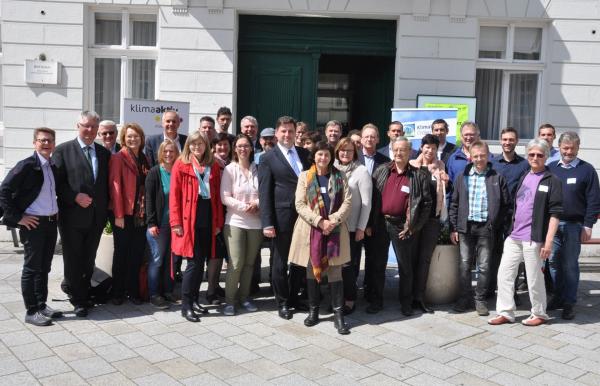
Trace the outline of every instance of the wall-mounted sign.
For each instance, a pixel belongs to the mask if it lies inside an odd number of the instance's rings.
[[[457,117],[457,129],[456,136],[460,136],[460,127],[464,121],[470,121],[475,122],[476,112],[476,97],[460,96],[428,95],[419,94],[417,97],[417,108],[455,108],[458,110]]]
[[[60,64],[55,61],[45,61],[34,59],[25,59],[25,79],[26,83],[39,84],[47,84],[56,85],[60,83]]]
[[[405,136],[411,141],[413,148],[419,150],[422,137],[427,134],[431,134],[431,125],[434,120],[439,119],[443,119],[448,123],[449,131],[446,138],[450,142],[455,143],[457,134],[456,135],[457,108],[393,108],[391,111],[391,121],[400,121],[403,125]]]
[[[164,132],[161,123],[162,114],[167,110],[176,110],[182,120],[178,132],[185,134],[189,133],[189,102],[151,100],[124,98],[122,110],[121,124],[133,122],[137,123],[142,126],[146,136],[154,134],[158,134]]]

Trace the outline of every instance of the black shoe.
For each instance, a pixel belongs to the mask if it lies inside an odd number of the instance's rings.
[[[44,308],[40,308],[38,312],[45,316],[45,317],[53,319],[62,318],[63,316],[63,312],[56,310],[55,310],[50,307],[44,304]]]
[[[201,314],[208,314],[208,310],[197,302],[192,303],[192,307],[193,311],[197,312]]]
[[[129,299],[129,301],[135,305],[140,305],[144,302],[138,297],[130,296]]]
[[[355,312],[356,307],[356,303],[355,303],[351,306],[353,307],[350,307],[346,305],[343,306],[343,312],[345,316],[350,315]]]
[[[376,314],[381,311],[383,307],[380,305],[373,303],[372,303],[365,309],[366,313],[371,314]]]
[[[402,304],[401,307],[401,313],[405,316],[412,316],[414,313],[412,306],[409,304]]]
[[[308,315],[304,321],[304,325],[308,327],[310,327],[314,326],[319,323],[319,307],[310,307]]]
[[[115,297],[111,299],[111,303],[114,305],[122,305],[124,301],[124,298],[119,296],[120,297]]]
[[[166,299],[159,295],[156,295],[151,297],[150,302],[155,308],[163,310],[169,308],[170,306],[169,302],[166,301]]]
[[[334,325],[340,335],[345,335],[350,334],[350,331],[344,320],[344,316],[343,309],[344,305],[343,282],[341,281],[337,281],[335,282],[330,282],[329,285],[334,315]]]
[[[420,300],[421,301],[418,300],[414,301],[413,302],[412,307],[415,309],[419,309],[424,313],[434,313],[434,310],[426,305],[424,301]]]
[[[575,315],[575,313],[574,308],[572,304],[564,304],[562,313],[561,317],[565,320],[570,320],[574,319]]]
[[[221,301],[217,295],[208,295],[206,296],[207,304],[214,305],[220,305],[221,303]]]
[[[280,318],[285,319],[287,320],[292,319],[293,315],[291,311],[287,305],[284,305],[279,307],[278,314]]]
[[[558,309],[562,309],[564,304],[563,303],[562,299],[561,299],[557,296],[553,296],[547,306],[547,311],[557,310]]]
[[[183,317],[187,320],[195,323],[200,322],[200,317],[191,309],[189,309],[185,310],[183,308],[181,312]]]
[[[75,306],[74,308],[74,312],[77,317],[87,317],[88,315],[88,311],[85,307],[79,306]]]
[[[452,309],[456,312],[459,313],[463,313],[467,311],[470,307],[470,302],[468,299],[460,298],[454,305]]]
[[[48,326],[52,324],[52,319],[44,315],[39,311],[37,311],[33,314],[26,314],[25,318],[25,322],[36,326]]]

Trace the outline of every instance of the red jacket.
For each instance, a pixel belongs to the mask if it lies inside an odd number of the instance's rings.
[[[129,153],[128,149],[123,147],[120,151],[112,155],[109,162],[109,186],[110,200],[109,209],[112,209],[116,218],[122,218],[126,215],[133,215],[134,206],[136,198],[136,184],[138,173],[136,162]]]
[[[172,231],[171,249],[174,254],[189,258],[193,257],[197,200],[199,187],[197,177],[193,169],[192,163],[185,164],[181,160],[177,160],[172,168],[169,201],[170,223],[171,227],[179,226],[183,226],[183,236],[178,236]],[[224,223],[223,207],[221,201],[220,195],[221,169],[215,161],[211,166],[211,171],[209,179],[210,192],[211,196],[212,228],[211,257],[215,257],[216,245],[215,237],[217,228],[222,230]]]

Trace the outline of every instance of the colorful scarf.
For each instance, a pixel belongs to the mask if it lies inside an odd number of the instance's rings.
[[[326,271],[329,265],[329,259],[340,256],[340,229],[339,225],[328,235],[324,235],[322,231],[319,227],[311,227],[310,238],[310,259],[314,275],[317,281],[320,282],[322,273]],[[343,201],[344,194],[343,174],[335,168],[332,168],[330,176],[330,184],[333,189],[334,198],[331,202],[331,209],[328,211],[323,200],[317,174],[316,165],[313,164],[307,173],[307,198],[309,206],[313,210],[318,207],[320,216],[325,220],[329,220],[329,214],[338,211]]]
[[[134,203],[133,218],[134,226],[139,227],[146,225],[145,210],[145,179],[150,168],[148,160],[143,152],[139,152],[138,158],[129,148],[127,150],[130,156],[135,162],[136,170],[137,168],[136,183],[136,199]]]

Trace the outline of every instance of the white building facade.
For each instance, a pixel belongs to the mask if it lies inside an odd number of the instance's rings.
[[[600,117],[600,0],[235,0],[21,1],[1,0],[2,87],[1,118],[4,128],[4,162],[7,169],[30,153],[32,127],[46,126],[58,130],[58,143],[73,138],[78,111],[98,110],[104,118],[120,121],[122,99],[129,97],[190,102],[190,128],[195,128],[200,117],[206,115],[214,116],[220,106],[231,106],[235,117],[247,112],[238,111],[239,91],[240,22],[245,16],[298,17],[317,20],[358,19],[374,26],[380,23],[395,23],[392,85],[393,97],[387,109],[394,107],[415,107],[417,94],[467,96],[478,96],[478,122],[482,125],[484,138],[497,141],[499,129],[509,125],[518,127],[523,141],[534,136],[538,125],[547,122],[556,126],[558,131],[575,130],[582,138],[580,157],[600,166],[600,121],[593,117]],[[40,59],[59,63],[60,81],[54,85],[27,83],[25,79],[25,60]],[[263,123],[261,127],[272,126],[273,122]]]

